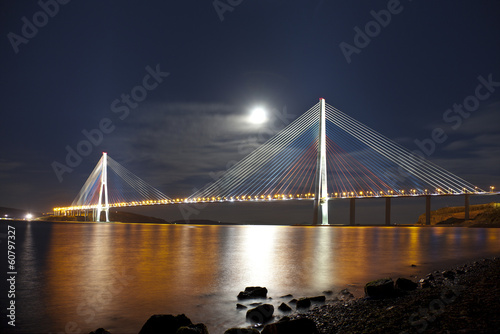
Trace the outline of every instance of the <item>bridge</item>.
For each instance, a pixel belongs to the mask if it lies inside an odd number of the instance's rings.
[[[77,196],[70,206],[53,208],[54,215],[83,215],[98,222],[102,219],[109,222],[109,208],[160,205],[178,205],[194,203],[233,202],[264,202],[298,200],[309,200],[313,202],[313,225],[329,225],[328,201],[338,199],[350,199],[350,224],[355,225],[355,200],[369,198],[385,198],[386,208],[385,224],[390,226],[391,199],[398,197],[426,197],[426,222],[430,225],[430,205],[432,196],[465,196],[465,219],[469,219],[469,196],[477,194],[493,194],[493,187],[487,192],[414,153],[330,105],[322,97],[319,102],[250,154],[225,172],[220,178],[185,198],[170,198],[138,177],[104,153]],[[114,187],[107,187],[110,182]]]

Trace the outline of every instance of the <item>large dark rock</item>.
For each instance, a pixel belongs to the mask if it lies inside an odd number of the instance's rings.
[[[385,298],[390,297],[394,295],[394,284],[393,280],[389,278],[379,279],[374,281],[368,282],[365,286],[364,290],[366,295],[373,298]]]
[[[319,334],[315,324],[313,320],[304,318],[294,320],[278,322],[266,325],[261,333],[262,334]]]
[[[176,334],[209,334],[208,331],[207,327],[204,324],[200,323],[198,324],[180,327],[177,331]]]
[[[264,287],[260,287],[256,286],[257,287],[246,287],[245,290],[240,292],[237,297],[239,299],[263,298],[267,298],[267,294],[268,290]]]
[[[236,306],[237,309],[245,309],[248,307],[242,304],[238,303],[237,303]]]
[[[411,291],[415,290],[418,286],[418,284],[409,279],[405,278],[398,278],[395,283],[395,288],[399,290],[406,291]]]
[[[139,333],[140,334],[175,334],[180,327],[192,325],[192,321],[183,314],[175,316],[171,315],[157,314],[159,315],[152,315],[146,322],[143,326]]]
[[[322,296],[319,296],[309,297],[310,301],[313,302],[320,303],[324,303],[326,300],[326,296],[320,295]]]
[[[264,304],[259,306],[258,306],[247,311],[246,316],[247,319],[254,323],[260,323],[262,324],[268,321],[272,318],[274,311],[274,306],[270,304]]]
[[[280,311],[285,312],[289,312],[293,310],[285,303],[281,303],[281,304],[278,308]]]
[[[296,308],[306,308],[310,307],[311,303],[311,300],[309,298],[305,297],[306,298],[301,298],[297,300]]]
[[[96,329],[96,330],[89,333],[90,334],[111,334],[111,333],[103,328],[100,328]]]
[[[257,329],[249,328],[232,328],[225,331],[224,334],[259,334],[259,332]]]

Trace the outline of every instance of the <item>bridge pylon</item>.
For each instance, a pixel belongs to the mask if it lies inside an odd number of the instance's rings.
[[[100,185],[99,198],[97,206],[95,210],[95,221],[100,223],[101,212],[105,211],[106,222],[109,222],[109,205],[108,198],[107,175],[107,153],[103,151],[102,164],[101,176]],[[102,203],[104,198],[104,204]]]
[[[313,225],[329,225],[328,216],[328,204],[327,181],[326,147],[326,132],[325,101],[323,97],[319,99],[320,108],[319,137],[317,160],[316,178],[315,191]]]

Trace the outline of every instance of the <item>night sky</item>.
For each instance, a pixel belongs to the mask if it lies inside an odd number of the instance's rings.
[[[330,1],[319,0],[113,1],[43,0],[39,2],[6,0],[0,3],[1,104],[0,206],[48,212],[55,206],[70,205],[104,151],[134,173],[170,197],[185,197],[212,180],[212,176],[242,158],[324,97],[326,102],[411,150],[419,150],[433,162],[487,191],[492,184],[500,187],[500,4],[497,0],[467,1],[450,0]],[[261,207],[244,205],[230,218],[221,204],[197,218],[232,219],[245,211],[259,209],[260,215],[255,220],[269,222],[268,204]],[[68,149],[75,150],[88,133],[95,133],[99,132],[86,155],[67,165]],[[249,124],[248,115],[255,106],[264,106],[269,113],[270,121],[261,125]],[[169,219],[178,218],[156,208],[140,212]],[[438,141],[429,139],[437,128],[443,129]],[[312,208],[305,208],[305,216],[311,215]],[[423,213],[423,206],[412,215]]]

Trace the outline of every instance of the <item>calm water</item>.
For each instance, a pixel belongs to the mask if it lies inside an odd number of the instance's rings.
[[[194,322],[203,322],[209,327],[210,334],[217,334],[232,326],[245,324],[245,312],[236,310],[236,295],[248,285],[266,285],[276,307],[282,301],[279,296],[290,293],[297,297],[320,294],[325,290],[337,291],[347,287],[356,295],[361,296],[364,282],[386,276],[421,276],[432,270],[443,268],[478,258],[500,255],[500,229],[381,227],[294,227],[272,226],[181,226],[177,225],[24,223],[16,223],[18,273],[16,300],[17,309],[16,330],[20,332],[45,332],[62,333],[80,329],[83,334],[102,326],[114,333],[137,333],[150,315],[158,313],[173,314],[185,313]],[[6,306],[6,287],[2,284],[2,314]],[[1,233],[6,233],[7,223],[1,222]],[[5,254],[5,235],[0,246]],[[2,273],[8,271],[2,259]],[[5,328],[5,314],[0,328]]]

